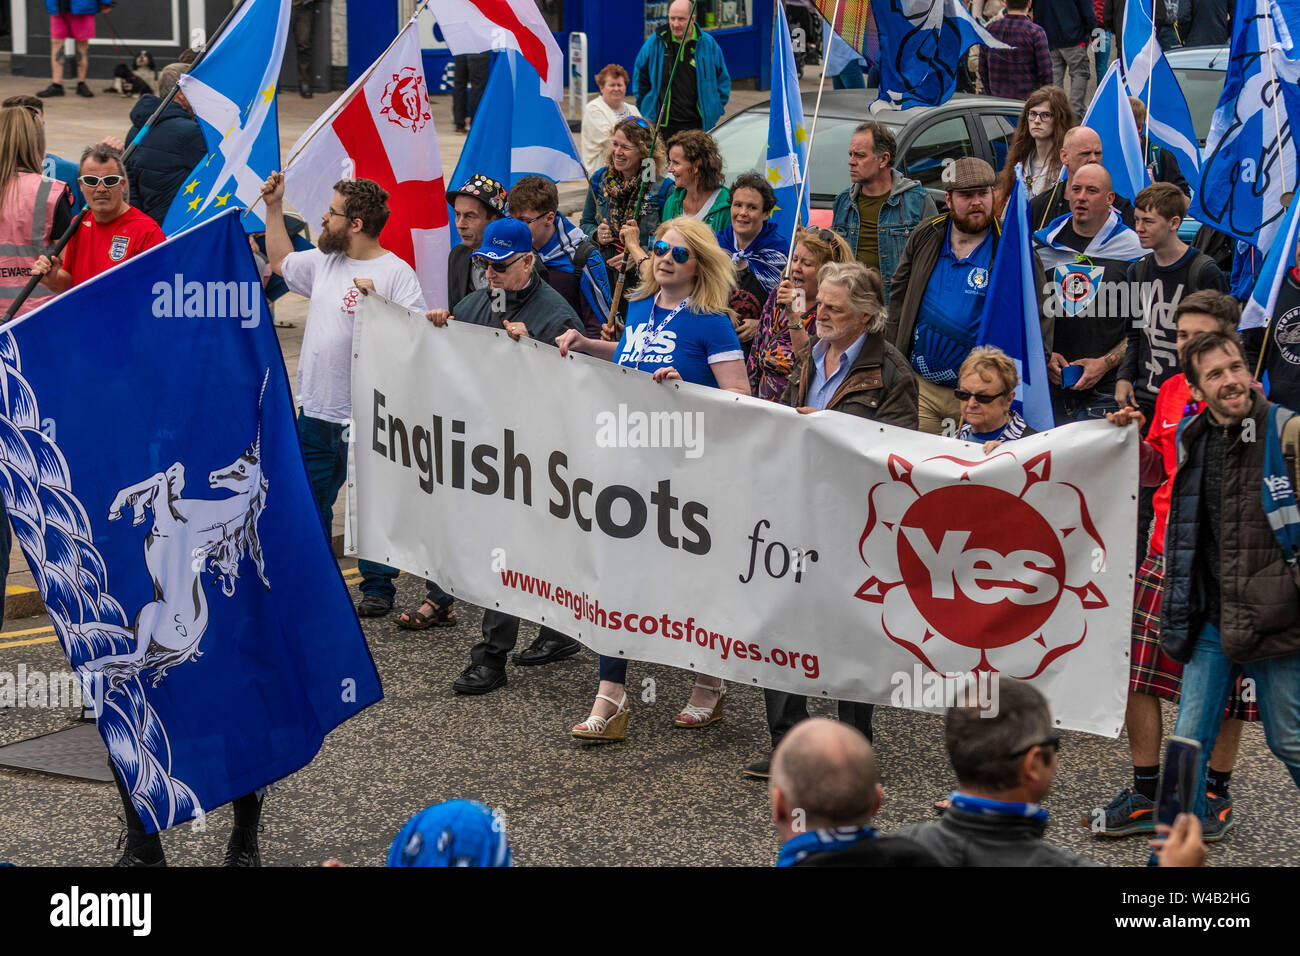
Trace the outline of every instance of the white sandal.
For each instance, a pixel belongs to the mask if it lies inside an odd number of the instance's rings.
[[[674,726],[679,728],[700,729],[722,719],[723,703],[727,690],[725,682],[717,686],[702,683],[697,680],[693,687],[718,692],[718,696],[713,706],[709,707],[687,704],[674,720]]]
[[[593,713],[583,722],[573,727],[570,734],[575,738],[587,740],[620,741],[625,740],[629,718],[628,698],[625,692],[621,703],[604,694],[597,694],[597,700],[605,700],[616,707],[615,713],[608,717],[602,717]]]

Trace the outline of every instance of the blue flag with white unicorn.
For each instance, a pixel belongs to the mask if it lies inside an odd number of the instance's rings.
[[[1201,161],[1201,154],[1195,130],[1183,92],[1164,56],[1152,17],[1152,0],[1128,0],[1123,13],[1121,58],[1128,92],[1142,101],[1147,111],[1146,134],[1150,142],[1172,153],[1192,189],[1196,190]]]
[[[805,128],[801,96],[791,41],[783,7],[778,5],[774,36],[772,79],[765,175],[776,195],[776,208],[771,217],[781,235],[792,236],[796,225],[808,224],[810,197],[806,185],[800,200],[800,185],[805,175],[806,167],[808,132]]]
[[[1284,194],[1296,190],[1296,149],[1290,119],[1300,114],[1300,34],[1292,37],[1297,25],[1273,16],[1279,8],[1269,0],[1238,0],[1224,87],[1210,127],[1202,160],[1199,188],[1195,189],[1189,214],[1213,228],[1263,249],[1270,247],[1285,211]]]
[[[956,78],[961,60],[972,45],[982,44],[991,48],[1008,49],[1007,45],[996,39],[976,20],[959,0],[873,0],[870,6],[879,37],[880,99],[901,110],[915,106],[938,106],[951,98],[956,86]]]
[[[1143,158],[1143,151],[1135,119],[1119,74],[1119,60],[1112,62],[1097,90],[1083,120],[1083,125],[1093,129],[1101,140],[1105,168],[1111,173],[1113,191],[1132,202],[1138,193],[1150,183],[1150,176]]]
[[[511,188],[525,175],[540,175],[557,182],[585,178],[586,173],[568,125],[555,100],[544,93],[536,70],[515,50],[503,50],[496,54],[476,115],[485,119],[471,127],[450,182],[457,188],[476,174],[487,176]],[[492,122],[488,117],[501,118],[501,122]]]
[[[1043,431],[1054,427],[1054,422],[1035,284],[1035,271],[1031,241],[1029,205],[1018,170],[1010,195],[977,337],[977,344],[999,347],[1014,362],[1020,379],[1012,406],[1034,430]]]
[[[228,211],[76,287],[0,330],[0,375],[5,403],[0,412],[0,493],[63,650],[92,701],[110,757],[148,831],[155,832],[197,817],[304,767],[317,753],[327,732],[382,697],[379,680],[314,502],[296,432],[294,400],[253,257],[235,211]]]
[[[276,91],[289,25],[291,0],[245,0],[233,19],[192,71],[180,78],[180,85],[202,130],[210,153],[187,176],[160,226],[168,236],[194,226],[234,206],[249,208],[258,200],[262,183],[280,164]],[[255,212],[243,219],[246,232],[265,232],[265,224]]]

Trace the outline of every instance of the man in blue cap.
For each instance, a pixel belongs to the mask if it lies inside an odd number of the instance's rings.
[[[430,310],[425,315],[436,327],[443,327],[451,320],[504,329],[513,341],[527,336],[551,345],[564,330],[584,331],[582,323],[569,303],[537,274],[532,234],[526,223],[506,217],[487,224],[481,245],[471,256],[485,265],[488,287],[474,291],[457,304],[454,317],[447,309]],[[517,641],[519,618],[492,610],[485,610],[482,625],[484,639],[471,650],[471,664],[453,684],[453,691],[464,694],[484,694],[506,685],[505,658]],[[540,665],[577,655],[580,643],[543,625],[533,645],[513,658],[516,665]]]

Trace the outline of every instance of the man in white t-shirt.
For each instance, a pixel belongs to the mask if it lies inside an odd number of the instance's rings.
[[[298,428],[313,492],[327,536],[331,534],[333,506],[347,473],[347,427],[351,417],[351,349],[355,309],[361,295],[373,290],[397,303],[423,313],[426,307],[416,274],[408,264],[379,245],[378,237],[389,216],[388,195],[377,183],[366,179],[344,179],[335,184],[329,208],[323,215],[316,249],[294,252],[283,219],[283,176],[275,171],[263,185],[262,196],[266,204],[266,248],[272,270],[284,278],[290,290],[310,299],[296,382],[296,399],[299,406]],[[360,561],[362,597],[358,610],[360,617],[379,617],[393,608],[397,570],[374,562]]]

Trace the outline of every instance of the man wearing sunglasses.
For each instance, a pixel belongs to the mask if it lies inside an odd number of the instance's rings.
[[[426,318],[437,327],[445,327],[450,320],[504,330],[513,341],[528,336],[552,346],[557,336],[570,329],[583,333],[582,321],[566,300],[536,273],[534,237],[529,225],[516,218],[500,218],[486,225],[481,244],[472,256],[486,266],[488,287],[472,292],[450,310],[436,309],[426,312]],[[482,625],[483,639],[471,649],[471,663],[452,685],[456,694],[484,695],[507,684],[506,658],[517,642],[520,618],[489,609],[484,612]],[[512,658],[517,665],[542,665],[576,655],[582,646],[577,641],[543,625],[531,646]]]
[[[54,292],[60,293],[164,241],[164,235],[154,220],[128,204],[129,196],[128,182],[117,150],[100,143],[84,150],[79,169],[79,185],[90,211],[65,248],[60,260],[41,255],[32,266],[32,273],[42,275],[41,281]]]

